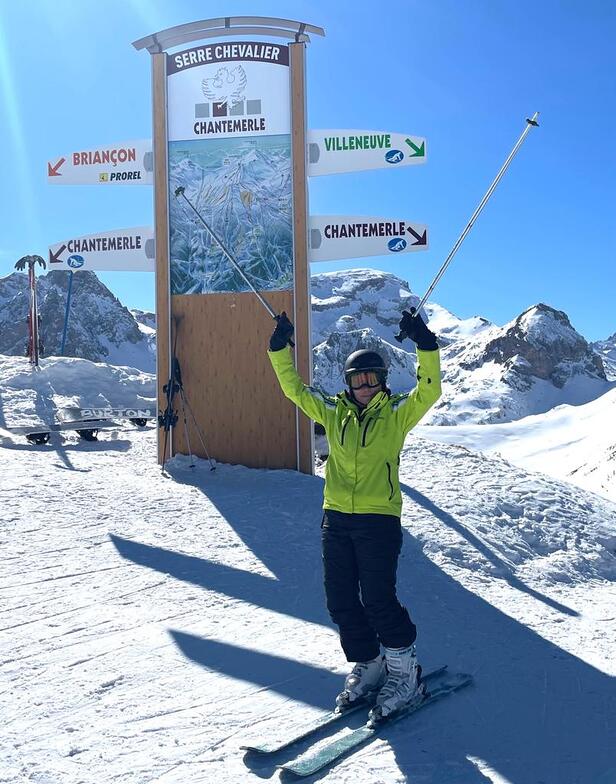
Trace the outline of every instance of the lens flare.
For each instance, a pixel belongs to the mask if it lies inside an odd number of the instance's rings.
[[[15,186],[21,206],[21,213],[24,217],[29,235],[33,237],[41,236],[35,197],[32,185],[32,173],[25,140],[26,136],[20,114],[19,103],[10,66],[9,52],[1,18],[0,19],[0,102],[4,109],[4,118],[9,131],[14,154],[14,164],[18,175],[14,179]]]

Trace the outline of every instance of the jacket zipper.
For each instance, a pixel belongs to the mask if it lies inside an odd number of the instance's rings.
[[[362,438],[362,447],[365,447],[366,437],[367,431],[370,424],[373,418],[369,418],[366,422],[363,433]]]
[[[349,423],[351,417],[349,416],[348,416],[343,426],[341,433],[341,439],[340,441],[341,447],[344,443],[344,437],[346,429]]]
[[[393,496],[394,492],[394,488],[391,479],[391,467],[388,461],[385,466],[387,466],[388,480],[391,490],[390,495],[388,500],[391,500]]]

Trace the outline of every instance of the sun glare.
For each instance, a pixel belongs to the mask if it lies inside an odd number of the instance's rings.
[[[15,83],[11,70],[6,38],[0,16],[0,100],[4,108],[6,126],[8,127],[15,166],[20,175],[14,179],[15,187],[22,205],[22,210],[28,234],[33,237],[39,236],[39,224],[34,193],[32,185],[32,172],[25,139],[25,134],[20,114],[19,102],[15,88]],[[24,254],[30,249],[24,248]]]

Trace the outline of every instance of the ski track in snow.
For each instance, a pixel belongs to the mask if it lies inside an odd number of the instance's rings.
[[[171,479],[163,478],[155,461],[155,432],[106,431],[98,444],[81,443],[71,434],[54,434],[48,446],[32,447],[6,434],[0,490],[3,567],[0,577],[0,739],[2,784],[111,784],[285,781],[274,766],[292,756],[289,752],[270,758],[245,755],[238,747],[264,730],[274,733],[330,707],[347,667],[324,608],[319,545],[322,478],[224,465],[212,473],[204,460],[191,470],[185,457],[170,462]],[[411,436],[401,459],[405,539],[399,574],[400,594],[419,626],[419,653],[428,668],[443,663],[474,674],[476,685],[387,730],[363,749],[306,781],[370,784],[606,784],[616,777],[610,749],[615,736],[616,505],[591,493],[458,446],[436,444]],[[362,723],[356,715],[339,732]]]

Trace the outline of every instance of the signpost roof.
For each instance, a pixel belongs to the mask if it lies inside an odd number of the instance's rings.
[[[266,17],[242,17],[226,17],[206,20],[180,25],[155,33],[133,42],[133,46],[138,50],[147,49],[151,54],[160,53],[179,45],[192,41],[230,35],[261,35],[274,36],[294,40],[298,42],[305,42],[310,40],[308,33],[324,36],[325,32],[322,28],[298,21]]]

